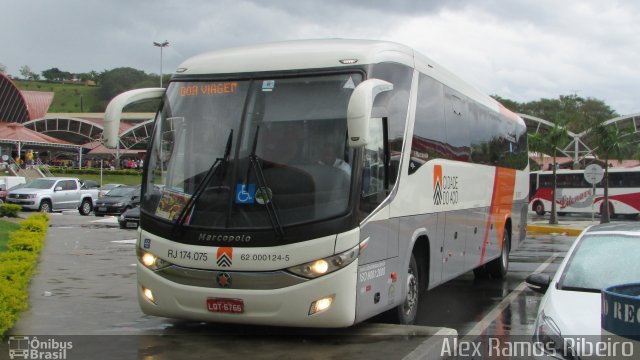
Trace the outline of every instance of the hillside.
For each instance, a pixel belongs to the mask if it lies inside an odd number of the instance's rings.
[[[95,112],[103,112],[106,106],[105,102],[100,100],[97,95],[99,87],[95,86],[89,86],[82,84],[66,84],[42,81],[12,80],[20,90],[55,92],[55,94],[51,105],[48,112],[55,113]]]

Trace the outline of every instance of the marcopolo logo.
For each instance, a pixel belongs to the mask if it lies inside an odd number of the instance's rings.
[[[43,339],[38,339],[37,337],[21,336],[9,336],[9,359],[28,359],[32,360],[47,359],[55,359],[60,360],[67,359],[67,351],[72,349],[73,345],[71,341],[59,341],[51,338]]]
[[[434,205],[454,205],[458,204],[458,176],[449,176],[443,175],[442,165],[434,165],[434,169],[433,174],[434,174],[433,187],[433,199]]]

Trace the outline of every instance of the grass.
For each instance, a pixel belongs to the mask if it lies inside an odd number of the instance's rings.
[[[113,175],[103,174],[102,180],[102,184],[107,184],[114,183],[128,185],[141,185],[142,176],[128,175]],[[100,175],[83,174],[81,175],[68,175],[71,176],[76,176],[82,180],[91,180],[95,181],[100,185]]]
[[[7,247],[7,243],[9,238],[9,233],[16,230],[20,228],[20,225],[16,223],[9,221],[0,219],[0,252],[5,251]]]
[[[96,86],[89,86],[82,84],[66,84],[42,81],[12,80],[20,90],[35,91],[54,92],[55,95],[48,112],[57,113],[92,112],[103,112],[106,104],[98,98],[97,93],[99,88]],[[81,104],[81,97],[82,99],[82,107]]]

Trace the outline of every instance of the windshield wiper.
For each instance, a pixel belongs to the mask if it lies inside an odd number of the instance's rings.
[[[256,155],[257,141],[260,128],[258,124],[254,137],[252,151],[249,157],[250,162],[258,183],[258,188],[264,193],[263,196],[265,196],[264,203],[268,214],[269,220],[276,234],[280,239],[284,238],[284,231],[278,215],[278,211],[272,198],[272,194],[270,194],[270,189],[266,181],[262,167],[260,163],[260,158]],[[248,181],[249,174],[247,174],[247,179]]]
[[[231,151],[233,134],[233,129],[231,129],[227,141],[225,151],[223,157],[217,158],[204,176],[203,180],[199,182],[193,194],[189,199],[187,203],[180,213],[176,222],[173,227],[173,231],[182,227],[188,215],[198,199],[202,194],[206,188],[212,177],[216,172],[220,166],[224,164],[226,166]]]

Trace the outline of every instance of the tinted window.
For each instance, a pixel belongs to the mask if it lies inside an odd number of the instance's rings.
[[[436,158],[448,158],[448,147],[446,139],[444,114],[442,105],[443,93],[443,85],[424,74],[420,74],[418,88],[418,95],[417,99],[414,132],[411,145],[412,149],[409,167],[409,174],[413,173],[428,160]]]

